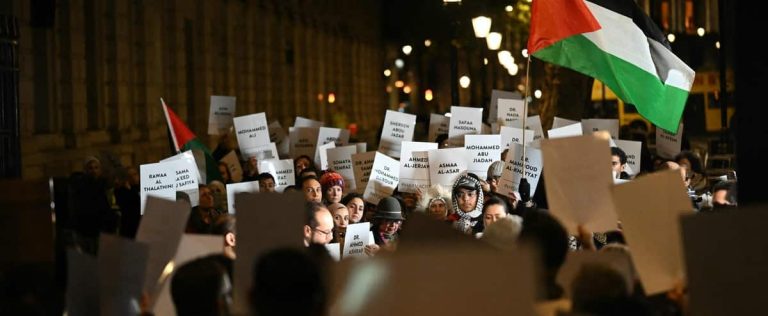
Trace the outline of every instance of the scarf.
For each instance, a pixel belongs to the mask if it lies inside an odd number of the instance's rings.
[[[472,233],[472,229],[479,219],[482,214],[483,204],[484,198],[482,189],[478,180],[467,175],[461,175],[455,183],[453,187],[452,205],[455,215],[459,217],[454,223],[454,227],[467,234]],[[469,212],[463,212],[458,205],[458,189],[462,187],[466,188],[468,187],[473,189],[477,194],[477,202],[475,208]]]

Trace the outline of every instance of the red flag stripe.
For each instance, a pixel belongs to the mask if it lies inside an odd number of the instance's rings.
[[[533,4],[528,45],[528,53],[532,54],[541,49],[549,46],[561,40],[574,35],[595,31],[600,29],[601,27],[584,2],[584,0],[535,0]]]

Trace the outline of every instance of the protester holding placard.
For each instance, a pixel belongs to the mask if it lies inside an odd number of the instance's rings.
[[[343,245],[344,242],[343,239],[346,232],[346,229],[349,223],[349,211],[347,207],[343,204],[339,203],[330,203],[327,207],[331,213],[334,223],[334,235],[332,243],[339,243]]]
[[[273,176],[269,173],[265,172],[263,173],[262,173],[257,176],[257,180],[259,183],[259,191],[262,193],[272,193],[276,192],[275,187],[275,180]]]
[[[320,178],[320,182],[322,189],[323,195],[323,199],[326,204],[338,203],[341,201],[343,192],[344,184],[344,179],[339,173],[329,170],[324,173]]]
[[[199,202],[198,206],[192,208],[192,211],[190,215],[186,230],[187,233],[193,233],[202,234],[209,233],[213,224],[223,212],[215,208],[214,199],[212,192],[208,186],[204,185],[199,185]]]
[[[488,168],[486,181],[489,186],[489,191],[495,193],[498,191],[498,187],[499,181],[502,175],[504,167],[504,161],[494,161]]]
[[[354,192],[348,194],[342,199],[341,203],[347,207],[349,211],[349,220],[350,224],[354,224],[363,221],[364,210],[365,208],[365,203],[362,195]]]
[[[627,156],[625,152],[621,149],[617,147],[611,147],[611,159],[612,169],[614,176],[614,178],[619,179],[628,180],[632,177],[625,171],[627,164]]]
[[[452,204],[451,193],[442,186],[438,185],[432,185],[429,189],[422,193],[422,197],[419,201],[419,210],[426,212],[429,216],[441,221],[446,221],[447,219],[449,209]]]
[[[481,219],[484,198],[479,179],[463,173],[458,179],[453,186],[452,195],[452,205],[453,213],[449,216],[449,220],[453,223],[454,227],[466,234],[476,233],[482,231],[483,227],[482,217]]]
[[[301,173],[306,169],[310,168],[314,170],[313,160],[308,156],[304,155],[295,158],[294,161],[294,171],[296,175],[298,181],[301,177]]]
[[[308,176],[301,179],[300,184],[301,182],[301,189],[304,194],[305,200],[308,202],[318,202],[318,203],[322,201],[322,187],[320,183],[316,177],[312,176]]]
[[[405,220],[402,215],[402,209],[399,201],[393,197],[386,197],[381,199],[377,207],[376,212],[373,218],[373,233],[375,243],[385,249],[390,250],[394,250],[399,239],[399,231],[403,221]]]

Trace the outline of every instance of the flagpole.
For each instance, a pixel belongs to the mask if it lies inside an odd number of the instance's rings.
[[[523,161],[522,170],[523,176],[521,179],[525,179],[525,170],[527,161],[526,156],[526,143],[525,138],[526,122],[528,113],[528,109],[530,86],[530,76],[529,78],[530,71],[530,67],[531,59],[529,54],[527,59],[526,72],[526,79],[524,95],[524,108],[522,136],[522,140],[523,146],[522,144],[523,151],[522,155]]]

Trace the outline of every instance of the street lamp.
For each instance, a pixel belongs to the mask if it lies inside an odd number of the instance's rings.
[[[468,76],[464,75],[459,80],[460,86],[463,88],[468,88],[470,84],[470,79]]]
[[[514,62],[514,57],[512,56],[510,51],[506,50],[502,50],[497,53],[498,59],[500,64],[508,68],[509,68],[509,64],[513,64]]]
[[[412,51],[412,46],[408,45],[406,45],[402,47],[402,52],[406,55],[410,55],[410,54]]]
[[[472,23],[475,36],[478,38],[485,38],[489,34],[492,22],[491,18],[483,16],[479,16],[472,19]]]
[[[487,35],[486,40],[487,46],[489,50],[498,50],[500,47],[502,39],[502,37],[501,33],[495,32],[491,32]]]

